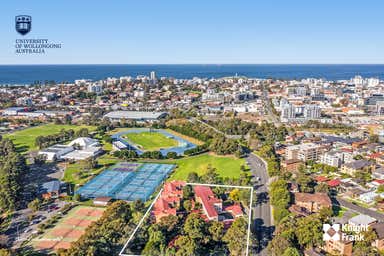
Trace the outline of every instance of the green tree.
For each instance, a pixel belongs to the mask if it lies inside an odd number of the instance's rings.
[[[315,192],[320,193],[324,193],[328,194],[329,192],[329,188],[327,184],[325,183],[319,183],[319,184],[315,186]]]
[[[283,256],[299,256],[301,255],[299,251],[295,248],[293,247],[289,247],[284,251]]]
[[[190,199],[193,195],[194,194],[193,191],[192,187],[189,185],[185,185],[187,186],[184,186],[182,190],[183,192],[183,198],[186,199]]]
[[[220,183],[219,180],[220,180],[216,168],[214,168],[209,164],[207,168],[207,171],[201,176],[201,180],[205,183],[210,184],[215,184]]]
[[[74,200],[80,202],[81,200],[81,195],[79,194],[75,194],[73,197]]]
[[[187,181],[191,183],[196,183],[200,182],[200,179],[197,173],[195,172],[191,172],[188,174]]]
[[[193,213],[189,215],[188,215],[183,228],[186,235],[187,235],[191,238],[198,241],[204,240],[206,233],[207,226],[205,222],[200,216],[199,214]]]
[[[307,247],[316,247],[317,245],[321,245],[322,241],[322,224],[323,224],[319,219],[317,215],[311,215],[304,218],[301,218],[297,220],[295,233],[298,240],[299,245],[304,248]]]
[[[160,231],[153,230],[150,228],[148,232],[149,234],[149,239],[144,248],[142,252],[145,255],[161,255],[164,253],[166,245],[166,239],[163,233]]]
[[[29,203],[28,204],[28,208],[32,210],[34,212],[38,211],[41,205],[41,201],[37,198],[35,199]]]
[[[224,224],[221,222],[215,221],[211,221],[213,222],[210,222],[208,230],[210,235],[211,235],[213,241],[218,242],[219,242],[222,240],[224,233]]]
[[[231,254],[232,255],[242,255],[244,252],[246,248],[247,238],[247,222],[243,217],[235,219],[235,220],[227,231],[222,240],[226,243]]]
[[[179,236],[175,242],[175,247],[176,245],[177,250],[175,255],[177,256],[196,255],[197,255],[197,251],[199,247],[195,240],[188,236]]]
[[[189,212],[192,210],[192,204],[190,200],[186,200],[183,202],[183,206],[186,211]]]
[[[240,197],[240,190],[238,189],[233,189],[229,194],[229,198],[234,201],[238,202]]]
[[[383,193],[384,191],[384,185],[379,185],[377,189],[377,193]]]

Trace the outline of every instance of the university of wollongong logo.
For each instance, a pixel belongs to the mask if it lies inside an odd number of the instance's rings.
[[[16,31],[22,35],[25,35],[31,31],[32,23],[32,17],[28,15],[19,15],[15,17],[15,25]]]

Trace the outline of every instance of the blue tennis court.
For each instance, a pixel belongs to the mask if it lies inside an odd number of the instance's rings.
[[[167,164],[145,163],[137,163],[121,162],[109,168],[91,180],[75,192],[75,194],[79,194],[85,198],[93,198],[105,196],[112,197],[112,198],[130,201],[140,200],[145,201],[153,194],[156,189],[175,167],[174,165]]]

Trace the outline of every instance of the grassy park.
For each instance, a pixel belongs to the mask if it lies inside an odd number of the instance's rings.
[[[175,140],[164,135],[165,134],[154,132],[141,132],[139,133],[128,133],[123,136],[123,138],[127,139],[131,142],[137,145],[142,149],[148,151],[153,151],[158,150],[162,148],[166,148],[178,146],[178,142]]]
[[[26,152],[38,149],[35,145],[35,141],[36,137],[40,136],[44,136],[59,133],[63,129],[67,130],[72,129],[76,131],[82,128],[87,128],[91,131],[94,130],[94,127],[90,126],[63,125],[49,124],[45,124],[47,125],[43,125],[25,129],[23,130],[17,131],[13,133],[5,135],[4,137],[11,139],[17,148],[21,152]]]
[[[206,171],[209,165],[217,169],[219,175],[222,177],[238,178],[240,174],[240,166],[244,164],[245,166],[245,160],[229,156],[228,157],[212,155],[208,154],[199,155],[175,160],[171,161],[165,161],[167,162],[176,164],[178,166],[175,170],[173,174],[171,175],[170,180],[185,180],[190,172],[195,172],[201,175]]]

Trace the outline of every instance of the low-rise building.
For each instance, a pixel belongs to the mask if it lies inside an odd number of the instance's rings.
[[[56,145],[49,147],[39,151],[38,154],[40,155],[44,155],[47,161],[55,161],[60,159],[66,154],[73,151],[74,149],[72,146],[57,144]]]
[[[60,194],[60,183],[58,180],[54,180],[42,184],[40,188],[39,189],[39,194],[43,197],[41,198],[47,199],[54,198],[58,198]]]
[[[114,111],[105,115],[104,117],[109,119],[110,121],[115,122],[119,122],[123,120],[132,120],[140,122],[153,122],[165,117],[168,114],[165,112],[154,112],[134,111]]]
[[[319,212],[321,208],[328,208],[332,207],[332,203],[328,195],[324,193],[316,193],[312,194],[308,193],[295,193],[294,195],[294,199],[295,205],[296,205],[302,208],[306,211],[310,213],[314,213]]]
[[[208,186],[202,186],[198,185],[194,187],[195,197],[196,201],[200,203],[202,206],[204,212],[208,220],[214,220],[218,221],[219,219],[219,213],[221,213],[223,209],[222,200],[217,198],[216,197],[212,191]]]
[[[346,239],[338,239],[340,240],[335,239],[331,239],[326,241],[325,240],[324,250],[330,254],[333,255],[348,256],[352,256],[353,246],[353,241]],[[331,237],[335,235],[336,231],[331,228],[328,232],[328,233]],[[342,237],[341,232],[342,231],[337,231],[340,233],[340,237]]]
[[[305,165],[304,164],[301,160],[295,159],[289,159],[291,160],[286,160],[282,161],[281,165],[282,169],[288,172],[298,172],[301,166]]]
[[[361,214],[360,214],[353,217],[348,220],[348,224],[356,226],[370,226],[378,222],[377,221],[375,218],[374,218],[367,215]]]
[[[356,160],[354,161],[349,163],[343,164],[341,168],[341,172],[347,174],[351,176],[355,176],[356,173],[360,171],[368,172],[372,173],[371,172],[375,170],[375,163],[365,160]]]

